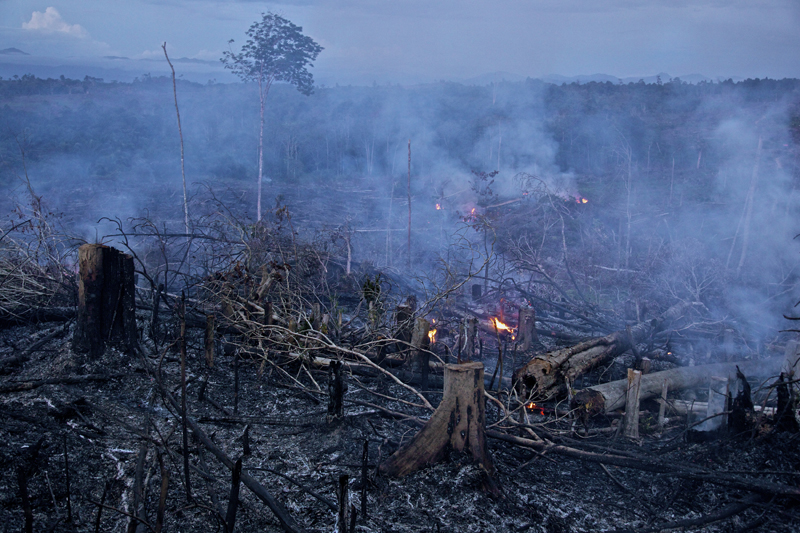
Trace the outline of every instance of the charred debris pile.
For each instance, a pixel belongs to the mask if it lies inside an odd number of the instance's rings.
[[[464,216],[444,259],[413,257],[414,269],[376,267],[353,259],[346,233],[331,231],[301,240],[284,207],[257,224],[241,222],[223,208],[194,221],[192,233],[172,232],[147,219],[118,222],[112,245],[82,244],[58,231],[39,209],[2,231],[0,265],[2,468],[0,519],[6,531],[332,531],[664,531],[790,531],[798,521],[800,461],[797,418],[798,344],[791,332],[760,338],[713,307],[726,283],[725,271],[674,270],[668,279],[626,263],[623,252],[605,267],[591,261],[591,248],[575,225],[586,202],[530,189],[537,201],[499,201]]]

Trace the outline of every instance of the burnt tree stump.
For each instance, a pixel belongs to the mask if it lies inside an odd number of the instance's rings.
[[[531,307],[521,307],[519,311],[518,344],[522,351],[527,351],[531,349],[532,344],[539,344],[539,341],[535,326],[535,310]]]
[[[117,346],[126,351],[133,349],[137,342],[137,336],[135,316],[134,269],[133,257],[111,247],[99,244],[84,244],[79,249],[79,266],[78,305],[76,329],[73,339],[73,348],[76,352],[87,353],[94,359],[102,355],[107,345]]]
[[[444,392],[442,401],[429,420],[410,442],[398,450],[379,466],[379,472],[387,476],[402,477],[429,464],[433,464],[443,459],[452,451],[467,453],[481,466],[487,477],[488,487],[492,492],[499,493],[491,478],[494,473],[494,467],[486,446],[485,429],[484,367],[481,362],[471,362],[457,365],[451,364],[445,365],[444,378]]]

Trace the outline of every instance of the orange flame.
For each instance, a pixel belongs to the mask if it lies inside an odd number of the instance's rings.
[[[576,202],[581,204],[585,204],[588,203],[588,199],[587,199],[583,197],[576,197]]]
[[[441,210],[442,208],[440,203],[436,203],[436,207],[435,205],[436,210]]]
[[[490,321],[495,328],[499,331],[505,331],[512,332],[512,328],[502,322],[497,318],[493,316],[490,320]]]
[[[528,402],[525,406],[527,410],[534,412],[540,415],[544,415],[544,409],[540,406],[533,402]]]
[[[437,332],[437,329],[430,329],[428,333],[429,340],[431,344],[434,344],[436,341],[435,337]]]

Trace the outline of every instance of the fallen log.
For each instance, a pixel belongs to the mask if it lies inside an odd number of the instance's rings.
[[[528,363],[515,372],[512,381],[542,399],[548,399],[566,393],[567,382],[572,383],[575,378],[590,371],[597,366],[620,355],[680,318],[693,306],[703,304],[679,304],[669,309],[659,318],[637,324],[629,329],[620,330],[603,337],[591,339],[566,348],[556,350],[533,357]]]
[[[21,324],[55,322],[65,322],[74,318],[77,313],[76,308],[72,307],[44,307],[40,308],[28,307],[15,307],[17,308],[5,309],[0,310],[0,327],[7,327]]]
[[[775,373],[780,367],[781,360],[776,359],[721,363],[691,367],[681,367],[641,376],[640,401],[660,396],[664,381],[670,391],[702,387],[707,385],[712,376],[736,376],[736,365],[747,375],[766,377]],[[579,409],[589,415],[612,412],[625,407],[628,384],[627,378],[589,387],[576,393],[571,404],[571,408]]]

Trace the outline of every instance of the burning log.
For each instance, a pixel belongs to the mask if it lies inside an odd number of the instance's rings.
[[[101,356],[107,343],[121,346],[127,351],[136,345],[137,337],[135,314],[134,271],[133,258],[113,248],[98,244],[84,244],[79,249],[79,269],[78,304],[76,330],[73,340],[73,350],[80,352],[88,352],[93,359]]]
[[[735,376],[737,365],[747,374],[763,376],[768,375],[779,367],[780,362],[775,360],[760,360],[735,363],[721,363],[691,367],[681,367],[641,376],[640,401],[660,396],[665,382],[668,389],[672,391],[706,386],[713,376]],[[590,387],[578,392],[571,402],[571,409],[578,409],[583,413],[589,415],[611,412],[626,407],[626,395],[628,387],[628,380],[624,379]]]
[[[386,476],[402,477],[427,465],[435,463],[444,458],[450,450],[469,453],[474,461],[479,464],[487,475],[488,487],[491,491],[497,493],[497,489],[490,480],[495,470],[486,446],[485,428],[484,368],[481,362],[471,362],[455,365],[445,365],[444,393],[441,403],[428,421],[410,442],[397,451],[379,466],[379,471]]]
[[[555,350],[535,357],[514,373],[513,381],[518,383],[529,391],[534,391],[539,397],[549,398],[566,393],[566,382],[572,382],[577,377],[590,371],[598,365],[624,353],[637,343],[643,341],[683,315],[692,304],[679,304],[669,309],[658,319],[640,323],[628,329],[615,332],[606,336],[585,341],[571,347]]]

